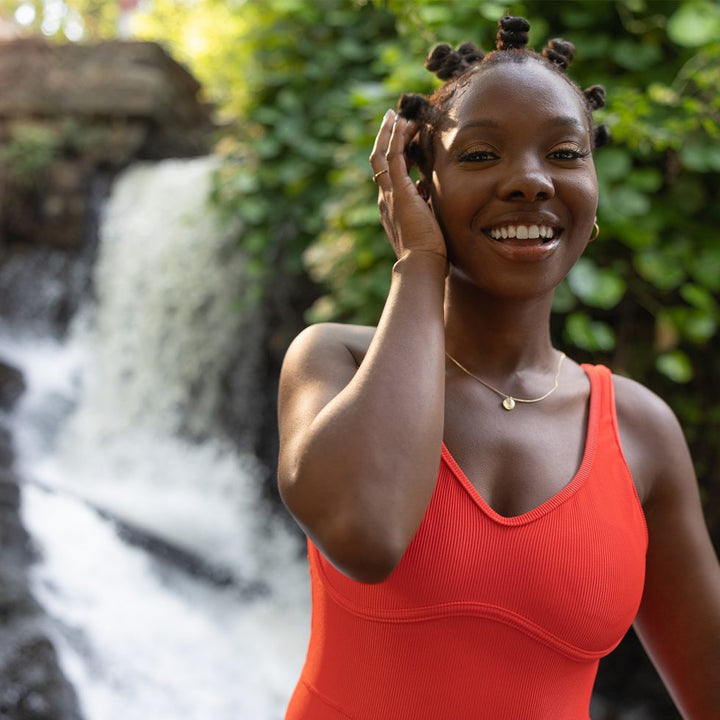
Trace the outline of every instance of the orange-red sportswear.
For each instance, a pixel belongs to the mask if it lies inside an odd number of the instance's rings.
[[[312,591],[312,629],[307,659],[285,720],[586,720],[599,659],[616,647],[634,620],[643,591],[647,534],[643,512],[620,446],[610,370],[601,366],[583,366],[592,383],[584,458],[575,477],[558,494],[531,511],[515,517],[503,517],[488,507],[444,446],[436,488],[420,528],[395,571],[384,582],[372,585],[355,582],[336,570],[310,543],[309,551]]]

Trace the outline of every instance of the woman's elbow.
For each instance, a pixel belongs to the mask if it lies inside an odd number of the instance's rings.
[[[279,487],[281,499],[292,516],[312,542],[335,568],[350,578],[359,582],[371,584],[382,582],[392,573],[401,560],[407,545],[397,528],[389,525],[387,517],[376,517],[371,514],[365,517],[357,506],[330,510],[327,498],[309,502],[294,484],[280,482]]]

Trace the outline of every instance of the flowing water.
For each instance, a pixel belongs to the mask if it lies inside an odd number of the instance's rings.
[[[257,463],[221,423],[222,387],[230,367],[246,379],[232,386],[242,390],[233,400],[253,416],[259,390],[252,381],[257,356],[258,318],[248,305],[239,309],[244,280],[241,258],[228,250],[237,229],[222,226],[204,204],[214,161],[206,158],[132,167],[117,182],[105,212],[95,273],[95,299],[87,301],[66,341],[5,328],[1,338],[4,358],[23,370],[28,388],[12,419],[23,489],[23,518],[40,553],[32,578],[35,593],[49,614],[62,665],[76,687],[86,720],[280,720],[299,672],[309,632],[309,594],[300,538],[262,501]]]

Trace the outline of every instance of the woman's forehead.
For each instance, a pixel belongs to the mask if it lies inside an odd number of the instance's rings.
[[[458,90],[453,101],[447,108],[447,118],[453,125],[474,116],[500,119],[504,116],[543,110],[556,116],[575,117],[586,128],[586,112],[576,91],[568,80],[555,71],[536,60],[528,59],[522,62],[503,61],[485,68],[479,67]]]

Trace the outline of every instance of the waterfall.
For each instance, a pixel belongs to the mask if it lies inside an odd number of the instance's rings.
[[[262,500],[257,460],[243,450],[256,428],[259,389],[255,380],[262,315],[245,297],[248,284],[241,256],[233,244],[240,228],[222,222],[206,202],[216,160],[205,158],[131,166],[116,182],[104,213],[94,277],[95,296],[82,307],[66,340],[3,331],[4,354],[26,374],[27,390],[12,419],[23,486],[23,519],[40,553],[33,575],[34,591],[52,619],[52,630],[66,674],[75,685],[87,720],[200,720],[279,720],[297,677],[307,641],[309,597],[301,542],[285,521]],[[247,422],[229,428],[222,422],[229,401]]]

